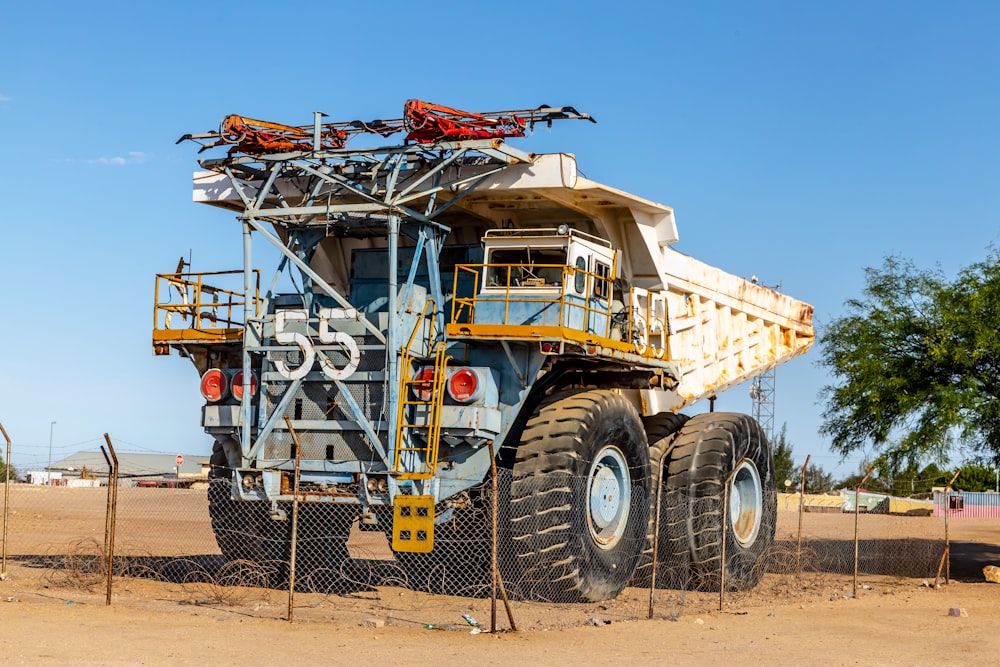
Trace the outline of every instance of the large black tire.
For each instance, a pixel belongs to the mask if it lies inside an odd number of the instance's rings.
[[[598,601],[616,597],[630,580],[645,542],[650,492],[649,456],[646,438],[637,410],[622,395],[609,391],[595,390],[572,394],[562,394],[541,405],[526,423],[515,459],[511,492],[510,519],[516,581],[512,585],[522,597],[563,602]]]
[[[652,584],[653,556],[653,545],[655,529],[657,493],[661,488],[661,466],[665,454],[669,452],[678,433],[690,417],[685,414],[666,412],[643,418],[643,424],[649,446],[651,488],[650,503],[646,542],[632,581],[633,586],[647,587]],[[657,549],[657,556],[661,563],[665,562],[665,550],[669,548],[669,523],[666,519],[666,513],[661,505],[660,530],[660,543]],[[662,570],[657,577],[657,587],[670,585],[669,578],[664,577]]]
[[[208,492],[208,509],[217,543],[223,556],[229,561],[240,560],[258,564],[277,573],[286,567],[290,556],[290,521],[277,521],[271,518],[268,505],[262,502],[245,502],[232,499],[230,481],[221,477],[210,480]]]
[[[352,524],[357,514],[356,507],[326,503],[300,503],[296,539],[296,574],[297,588],[322,593],[343,592],[369,586],[372,578],[370,570],[351,558],[347,546]],[[292,522],[292,512],[289,504],[288,523]]]
[[[776,525],[776,492],[772,454],[764,432],[756,421],[747,415],[732,413],[707,413],[690,418],[677,435],[670,459],[664,499],[668,524],[668,547],[662,559],[673,559],[678,568],[688,567],[691,587],[717,591],[721,585],[722,539],[726,540],[725,546],[726,588],[730,590],[748,590],[757,585],[763,575],[774,540]],[[725,481],[742,461],[730,484],[730,500],[724,532],[722,525]]]
[[[222,446],[217,441],[210,462],[210,482],[208,492],[208,509],[217,543],[223,556],[230,561],[247,561],[260,567],[272,586],[287,583],[291,552],[292,508],[290,502],[283,507],[286,517],[283,521],[272,518],[269,504],[262,501],[240,501],[232,499],[232,470],[228,467]],[[353,515],[349,508],[323,504],[300,504],[299,511],[296,556],[297,581],[307,582],[307,587],[328,592],[346,578],[349,555],[346,546]]]

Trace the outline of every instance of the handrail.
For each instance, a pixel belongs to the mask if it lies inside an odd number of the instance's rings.
[[[205,284],[204,277],[211,276],[242,275],[242,270],[194,273],[157,274],[154,293],[154,332],[188,330],[204,333],[218,333],[244,328],[243,310],[247,297],[242,291],[232,290]],[[255,316],[260,316],[261,301],[260,296],[260,270],[254,270],[256,281],[255,290],[252,296]],[[175,314],[179,314],[185,324],[177,327],[172,320]],[[179,302],[173,302],[174,295],[171,290],[175,291]],[[164,291],[167,295],[161,298]]]
[[[511,304],[554,304],[558,306],[558,320],[562,328],[567,309],[582,311],[588,326],[594,326],[593,315],[600,315],[603,319],[603,330],[594,332],[595,336],[631,346],[634,353],[650,359],[663,359],[662,354],[668,354],[666,335],[669,329],[666,310],[657,321],[661,324],[664,337],[662,349],[636,338],[633,332],[650,326],[651,313],[644,315],[634,306],[636,294],[646,293],[630,287],[626,294],[618,295],[625,301],[617,311],[614,306],[613,280],[607,276],[573,266],[561,264],[464,264],[455,266],[451,317],[450,324],[476,324],[475,316],[477,305],[485,301],[504,303],[501,322],[482,323],[498,326],[517,326],[510,321]],[[463,272],[471,273],[475,287],[472,296],[459,296],[459,279]],[[560,269],[561,279],[559,283],[541,280],[537,274],[546,269]],[[519,271],[526,272],[541,282],[513,284],[512,274]],[[607,297],[595,297],[594,290],[598,280],[604,282],[608,289]],[[499,277],[494,284],[483,287],[481,278],[484,274],[489,276],[492,269],[494,278]],[[582,291],[575,288],[579,276],[584,278]],[[620,334],[619,340],[612,337],[616,331]],[[567,297],[577,297],[580,301],[572,301]],[[605,302],[598,305],[594,304],[595,299]]]
[[[580,309],[588,316],[593,312],[608,317],[603,334],[605,338],[610,338],[612,313],[611,280],[598,274],[562,264],[478,264],[478,265],[456,265],[452,307],[452,323],[469,323],[473,321],[476,302],[483,297],[499,297],[502,292],[505,307],[503,321],[496,324],[509,325],[510,303],[524,303],[559,304],[561,322],[564,307]],[[487,271],[491,269],[500,269],[506,274],[502,284],[489,285],[484,289],[497,289],[496,293],[483,292],[479,288],[481,271]],[[469,297],[458,297],[458,279],[460,271],[467,271],[475,276],[476,291]],[[609,292],[606,308],[597,308],[591,304],[593,287],[598,280],[608,283]],[[579,303],[567,301],[567,285],[575,282],[577,275],[585,276],[585,281],[582,296],[569,291],[569,296],[579,296],[584,300]],[[561,274],[560,283],[547,282],[535,274],[543,269],[559,269]],[[526,284],[512,284],[514,270],[525,272],[534,277],[527,280],[541,280]],[[558,297],[553,298],[538,290],[548,290],[559,289]],[[512,288],[519,291],[512,292]]]

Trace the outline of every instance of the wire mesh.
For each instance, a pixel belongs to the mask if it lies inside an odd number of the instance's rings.
[[[549,537],[544,543],[533,538],[531,523],[515,526],[511,516],[511,471],[498,471],[496,584],[492,565],[492,485],[481,483],[448,504],[438,504],[431,553],[398,553],[391,550],[391,514],[387,507],[375,513],[377,524],[362,523],[355,507],[335,503],[300,503],[296,542],[296,617],[336,617],[344,620],[382,619],[386,624],[469,630],[470,620],[485,628],[495,611],[493,587],[500,599],[501,582],[519,630],[552,628],[650,618],[673,619],[723,606],[733,610],[796,600],[848,597],[864,593],[867,589],[934,581],[945,546],[942,518],[866,511],[858,517],[857,560],[861,593],[851,588],[855,552],[854,514],[835,505],[800,517],[797,496],[776,503],[779,509],[763,517],[752,548],[738,542],[727,530],[726,589],[720,592],[722,557],[718,521],[710,511],[695,523],[716,536],[702,544],[699,560],[692,559],[686,517],[681,512],[692,505],[689,498],[665,498],[654,586],[647,566],[644,575],[632,577],[641,560],[650,556],[645,536],[649,505],[636,509],[629,519],[642,525],[640,540],[624,532],[614,554],[595,546],[594,536],[583,523],[545,524]],[[227,481],[199,482],[190,488],[164,488],[124,479],[117,497],[117,537],[111,574],[118,590],[137,580],[161,582],[179,604],[226,606],[257,617],[286,618],[293,511],[290,502],[277,507],[231,500]],[[104,538],[107,489],[37,486],[12,482],[4,495],[10,504],[5,546],[14,577],[38,580],[43,587],[98,593],[107,574]],[[502,610],[496,624],[501,631],[510,625]],[[962,522],[952,521],[953,536],[962,532]],[[563,480],[570,486],[586,484],[580,479]],[[965,525],[989,519],[964,519]]]

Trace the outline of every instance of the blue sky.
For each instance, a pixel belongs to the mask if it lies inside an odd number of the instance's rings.
[[[0,419],[15,442],[14,465],[26,468],[47,463],[51,422],[54,458],[99,446],[106,431],[120,450],[206,456],[212,443],[201,431],[197,372],[186,360],[151,354],[154,273],[172,271],[181,255],[192,255],[194,271],[238,268],[241,230],[230,214],[190,203],[190,177],[196,166],[196,146],[173,143],[182,134],[212,129],[229,113],[293,124],[308,124],[315,109],[337,120],[399,117],[404,100],[414,97],[474,111],[570,104],[597,117],[599,124],[564,122],[518,143],[524,150],[573,152],[587,177],[675,207],[681,251],[742,276],[753,275],[815,305],[817,325],[830,321],[863,286],[863,269],[894,253],[948,273],[983,258],[1000,233],[1000,86],[999,4],[991,2],[551,2],[528,5],[485,3],[264,3],[6,3],[0,11],[0,195],[4,204],[0,218]],[[815,351],[778,369],[774,420],[785,423],[799,463],[806,455],[839,477],[855,471],[856,457],[842,463],[818,434],[824,376]],[[721,396],[716,409],[751,411],[746,387]]]

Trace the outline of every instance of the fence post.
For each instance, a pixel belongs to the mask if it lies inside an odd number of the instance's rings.
[[[293,489],[293,502],[291,536],[289,568],[289,588],[287,621],[294,622],[294,599],[296,568],[297,537],[299,502],[299,487],[301,452],[300,442],[288,416],[286,414],[284,418],[296,448]]]
[[[855,488],[855,510],[854,543],[854,560],[853,583],[853,597],[857,599],[857,584],[859,565],[859,526],[860,504],[860,490],[865,482],[875,469],[875,466],[871,466]]]
[[[657,571],[659,566],[658,553],[662,496],[662,491],[664,484],[664,474],[667,462],[669,458],[668,454],[670,450],[662,454],[659,463],[660,468],[658,477],[659,483],[655,489],[656,497],[654,512],[654,525],[653,534],[652,555],[649,603],[648,614],[648,619],[652,619],[654,615],[654,595],[656,588]]]
[[[517,631],[509,599],[499,567],[498,558],[498,514],[499,508],[497,467],[494,453],[493,442],[488,442],[491,466],[493,500],[492,501],[491,552],[492,579],[491,602],[491,633],[496,631],[496,590],[498,585],[503,600],[511,631]]]
[[[7,531],[9,504],[10,468],[11,441],[1,422],[0,424],[0,431],[6,441],[6,457],[4,460],[5,478],[4,483],[4,506],[2,536],[2,557],[0,557],[0,581],[7,579],[7,568],[6,564],[7,556]]]
[[[942,569],[943,566],[945,570],[945,584],[950,583],[950,543],[948,522],[948,518],[950,511],[950,498],[951,488],[960,473],[959,469],[945,487],[943,506],[944,520],[944,545],[942,557],[937,572],[934,585],[935,589],[938,587]]]
[[[800,480],[800,499],[798,511],[798,526],[797,541],[796,564],[796,574],[801,577],[801,556],[802,532],[804,505],[804,495],[806,480],[806,472],[811,456],[808,454],[802,468]]]
[[[105,548],[107,563],[106,606],[110,606],[112,595],[114,545],[116,520],[119,463],[111,441],[109,435],[105,432],[104,437],[111,455],[110,460],[103,446],[101,448],[102,453],[109,466],[109,484],[106,515]]]
[[[726,579],[725,577],[726,571],[726,546],[728,539],[728,511],[730,491],[730,484],[733,477],[747,459],[747,457],[743,457],[734,465],[733,469],[724,481],[723,490],[722,522],[721,529],[721,553],[720,576],[719,607],[719,611],[722,611],[723,607]]]

